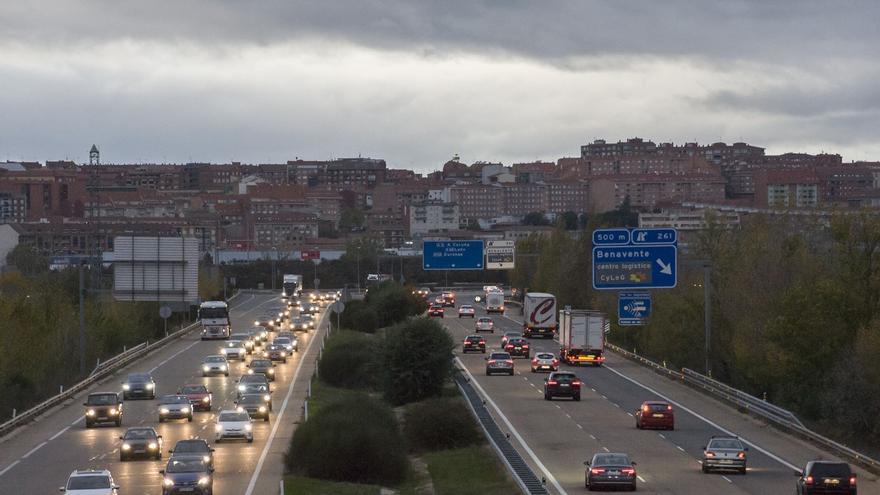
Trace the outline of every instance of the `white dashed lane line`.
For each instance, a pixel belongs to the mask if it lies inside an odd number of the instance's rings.
[[[0,472],[0,476],[1,476],[14,467],[21,462],[19,461],[21,460],[17,460],[13,462],[1,471]]]
[[[38,450],[47,444],[46,440],[36,446],[31,450],[25,454],[23,455],[21,459],[26,459]]]
[[[729,483],[733,484],[733,481],[726,476],[722,475],[721,477]]]
[[[69,430],[70,426],[67,426],[52,436],[49,440],[50,441],[54,440],[63,434],[68,430]]]

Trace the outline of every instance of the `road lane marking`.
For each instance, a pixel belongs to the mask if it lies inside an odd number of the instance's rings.
[[[571,419],[572,419],[572,416],[570,414],[566,413],[565,413],[568,418]]]
[[[1,471],[0,472],[0,476],[1,476],[18,464],[20,463],[20,460],[17,460],[13,462]]]
[[[676,445],[676,448],[681,451],[681,452],[686,453],[685,449],[680,446]]]
[[[576,425],[579,429],[583,429],[583,426],[579,424],[576,424]]]
[[[629,377],[611,367],[605,365],[604,367],[624,379],[654,394],[680,409],[685,411],[709,425],[730,436],[737,436],[741,441],[783,465],[793,470],[798,471],[802,469],[766,449],[727,429],[678,402],[673,400],[660,392]]]
[[[662,433],[658,433],[658,436],[661,438],[666,439],[666,438]]]
[[[613,403],[614,406],[618,408],[622,407],[619,404],[615,403]]]
[[[607,447],[603,446],[602,449],[606,452],[610,452],[610,451]]]
[[[646,483],[646,481],[642,476],[638,475],[637,476],[638,480],[642,482],[642,483]]]
[[[162,366],[182,353],[191,348],[197,344],[201,342],[201,340],[197,340],[192,343],[186,347],[182,349],[168,358],[164,360],[148,371],[151,375],[154,371]]]
[[[726,476],[722,475],[721,477],[729,483],[733,483],[731,479],[730,479]]]
[[[495,411],[532,460],[539,468],[547,479],[561,495],[567,495],[567,493],[562,487],[557,480],[528,445],[500,408],[495,402],[486,392],[460,359],[457,356],[455,359],[460,367],[467,375],[471,384],[475,386],[486,401]]]
[[[26,459],[29,457],[38,450],[47,444],[47,443],[48,442],[44,441],[22,456],[21,459]]]
[[[69,430],[70,426],[68,426],[64,428],[51,437],[50,436],[49,441],[55,440],[57,438]]]
[[[634,417],[634,415],[632,413],[628,412],[627,413],[630,417]]]
[[[300,359],[279,412],[277,414],[270,433],[244,495],[252,495],[263,466],[276,434],[282,418],[285,412],[300,372],[305,361],[305,357],[309,352],[314,343],[319,340],[316,332],[310,340],[305,352]],[[322,314],[321,320],[324,320],[328,312]]]
[[[592,434],[588,435],[590,436],[592,440],[597,440],[597,438]]]

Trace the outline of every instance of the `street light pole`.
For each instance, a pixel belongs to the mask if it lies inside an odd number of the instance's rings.
[[[711,345],[711,292],[710,287],[711,263],[707,262],[703,264],[704,274],[704,319],[705,341],[705,371],[706,375],[711,377],[710,353]]]
[[[84,263],[80,261],[79,268],[79,361],[80,375],[84,377],[86,365],[86,340],[85,335],[84,300],[85,291],[84,280]]]

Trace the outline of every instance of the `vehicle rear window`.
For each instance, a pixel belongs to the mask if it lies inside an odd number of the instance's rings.
[[[825,478],[829,477],[836,478],[847,478],[851,475],[851,470],[848,464],[842,463],[817,463],[812,466],[810,474],[817,478]]]
[[[573,374],[563,373],[565,374],[555,374],[553,375],[553,379],[561,381],[570,381],[576,379],[576,376]]]
[[[650,409],[651,410],[656,412],[665,411],[670,407],[666,404],[648,404],[648,405]]]
[[[490,357],[492,359],[510,359],[510,355],[507,353],[492,353]]]
[[[735,439],[715,439],[710,442],[709,447],[717,449],[742,449],[742,445],[741,442]]]
[[[536,358],[541,359],[553,359],[555,356],[553,354],[547,353],[540,353],[536,355]]]
[[[629,458],[624,454],[603,454],[601,455],[597,455],[595,460],[594,465],[605,466],[627,466],[631,464]]]

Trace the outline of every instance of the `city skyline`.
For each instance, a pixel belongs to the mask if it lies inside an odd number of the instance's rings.
[[[845,2],[830,10],[824,2],[724,2],[657,6],[562,2],[553,9],[526,3],[502,6],[488,3],[415,4],[400,2],[314,4],[283,2],[252,7],[223,2],[197,2],[165,9],[123,4],[110,13],[96,2],[83,1],[50,8],[8,4],[0,8],[0,18],[8,28],[0,36],[0,76],[5,80],[0,105],[11,118],[0,120],[0,159],[87,161],[88,145],[98,143],[107,162],[213,162],[278,163],[297,158],[320,159],[360,155],[384,158],[390,166],[428,172],[457,153],[465,161],[521,162],[577,155],[577,145],[604,137],[614,140],[646,135],[660,142],[748,142],[764,147],[770,155],[788,152],[840,153],[846,161],[879,159],[880,145],[873,130],[880,120],[876,88],[878,34],[870,22],[879,6],[869,2]]]

